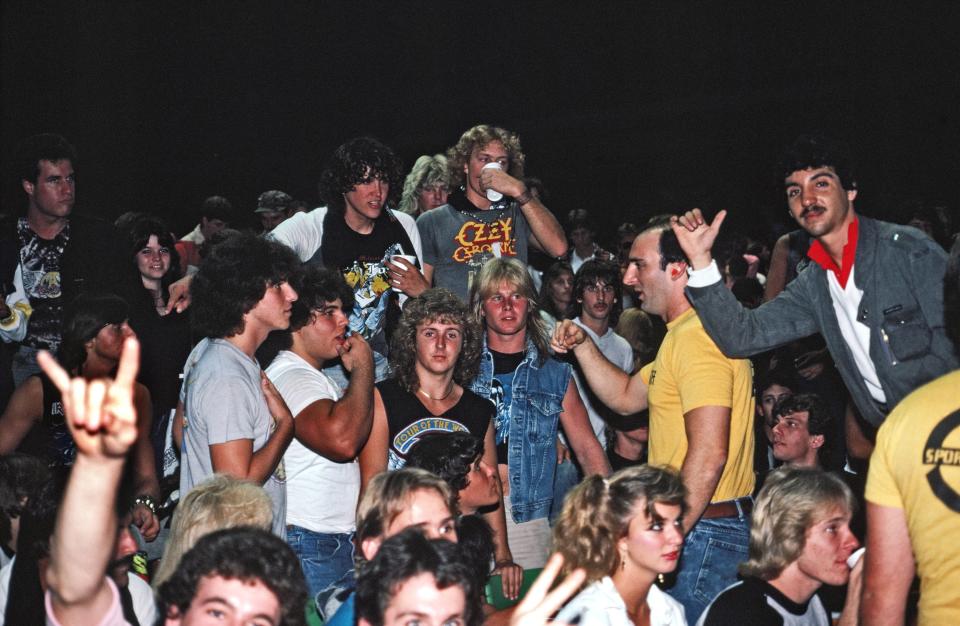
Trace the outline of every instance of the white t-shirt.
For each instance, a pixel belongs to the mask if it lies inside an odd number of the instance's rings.
[[[610,329],[601,337],[597,335],[578,317],[573,321],[581,327],[594,342],[599,350],[609,361],[629,375],[633,365],[633,351],[627,340]],[[607,442],[605,432],[606,422],[593,404],[595,397],[589,390],[579,371],[575,367],[574,375],[578,390],[587,411],[592,428],[601,445],[605,450]],[[605,406],[600,408],[601,412],[606,410]]]
[[[286,469],[287,501],[286,523],[321,533],[349,533],[355,530],[356,509],[360,487],[360,470],[356,460],[345,463],[334,462],[306,447],[295,438],[284,453],[284,464]],[[295,418],[307,407],[318,400],[326,399],[337,401],[341,396],[340,388],[325,374],[315,368],[291,351],[281,351],[266,370],[268,376],[277,388]]]
[[[634,626],[627,613],[626,606],[610,577],[605,577],[587,586],[565,606],[561,609],[555,620],[558,623],[576,623],[580,626]],[[652,585],[647,596],[647,603],[650,609],[650,626],[687,626],[684,609],[680,603],[659,589],[656,585]]]

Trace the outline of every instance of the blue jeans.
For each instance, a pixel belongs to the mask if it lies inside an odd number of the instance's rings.
[[[675,585],[667,592],[684,606],[687,622],[693,625],[712,600],[723,590],[737,581],[737,566],[748,558],[750,516],[742,514],[738,517],[701,519],[686,537]]]
[[[578,468],[571,458],[558,465],[556,471],[554,481],[553,500],[549,515],[549,519],[551,526],[555,523],[561,512],[563,507],[564,500],[568,492],[581,481],[581,477]]]
[[[318,593],[343,577],[346,572],[352,570],[354,552],[353,533],[317,533],[295,525],[287,525],[286,540],[297,556],[304,574],[311,599]]]

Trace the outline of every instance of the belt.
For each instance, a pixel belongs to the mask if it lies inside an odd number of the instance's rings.
[[[732,500],[728,500],[709,504],[701,517],[703,519],[737,517],[750,514],[753,508],[753,499],[750,495]]]

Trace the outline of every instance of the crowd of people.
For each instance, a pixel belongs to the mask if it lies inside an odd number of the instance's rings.
[[[539,626],[551,620],[584,626],[942,624],[960,622],[960,462],[960,239],[945,207],[912,211],[899,225],[860,214],[856,173],[846,146],[822,135],[801,136],[786,149],[778,171],[796,231],[759,238],[724,232],[725,210],[709,218],[696,208],[622,224],[605,249],[589,211],[579,208],[558,220],[539,180],[527,176],[519,137],[506,129],[481,124],[469,129],[443,154],[421,156],[406,177],[392,149],[366,136],[337,147],[321,177],[319,208],[272,189],[256,198],[257,233],[244,228],[230,200],[217,194],[201,203],[195,228],[179,239],[158,215],[126,213],[113,225],[75,213],[77,152],[62,136],[43,133],[21,143],[17,165],[27,211],[0,221],[0,624],[261,624]]]

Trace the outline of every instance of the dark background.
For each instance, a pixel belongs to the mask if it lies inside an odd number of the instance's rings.
[[[619,222],[695,205],[729,209],[744,228],[786,218],[785,203],[771,173],[781,147],[801,132],[817,128],[846,138],[860,158],[860,211],[896,219],[908,199],[943,200],[956,207],[958,156],[958,30],[960,11],[956,2],[881,9],[880,3],[586,2],[573,3],[421,2],[369,3],[143,2],[28,2],[5,0],[2,4],[2,212],[17,212],[26,204],[10,164],[16,143],[33,132],[64,133],[80,150],[77,210],[111,219],[127,209],[164,215],[180,235],[196,223],[190,212],[206,195],[224,194],[250,218],[259,192],[276,187],[315,204],[316,182],[325,160],[337,145],[357,134],[372,134],[397,150],[408,169],[418,155],[446,150],[468,126],[487,121],[519,132],[527,155],[528,173],[546,181],[550,206],[559,217],[580,206],[592,211],[602,232],[609,233]]]

